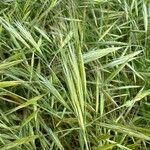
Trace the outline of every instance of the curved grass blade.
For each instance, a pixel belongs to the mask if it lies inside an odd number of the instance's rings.
[[[0,70],[5,69],[7,69],[18,64],[22,62],[22,60],[18,60],[16,61],[9,62],[5,62],[1,64],[0,65]]]
[[[40,95],[38,96],[37,96],[29,100],[28,100],[23,104],[22,104],[8,112],[7,115],[12,113],[18,110],[28,106],[31,105],[37,104],[36,103],[37,101],[41,99],[44,95]]]
[[[18,139],[14,141],[4,145],[3,147],[0,147],[0,150],[9,150],[15,147],[28,143],[38,138],[40,136],[36,135],[32,135],[34,136],[30,136]]]
[[[111,48],[101,49],[90,51],[84,54],[83,55],[84,62],[85,64],[90,62],[93,61],[94,61],[109,54],[110,53],[114,52],[122,48],[120,47],[113,47]]]

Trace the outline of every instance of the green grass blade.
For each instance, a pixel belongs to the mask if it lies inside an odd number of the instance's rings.
[[[0,82],[0,88],[2,88],[14,86],[20,85],[22,82],[23,81],[2,81],[4,82]]]
[[[114,52],[122,48],[120,47],[111,47],[113,48],[109,48],[96,50],[91,51],[84,54],[83,55],[84,63],[88,63],[92,61],[94,61],[109,54],[110,53]]]
[[[28,106],[31,105],[36,105],[36,102],[41,99],[44,95],[40,95],[38,96],[37,96],[28,100],[24,103],[13,109],[8,112],[7,115],[12,113],[18,110]]]
[[[40,136],[36,135],[32,135],[34,136],[30,136],[18,139],[14,141],[4,145],[3,147],[0,147],[0,150],[8,150],[16,147],[30,142],[38,138]]]

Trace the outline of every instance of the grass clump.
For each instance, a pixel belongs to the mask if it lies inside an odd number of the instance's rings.
[[[149,150],[150,144],[150,115],[149,111],[150,107],[150,83],[149,79],[150,75],[150,54],[149,50],[150,44],[150,29],[149,25],[150,9],[150,2],[146,0],[49,0],[0,0],[0,102],[0,150],[5,150],[9,149],[13,150],[85,150]]]

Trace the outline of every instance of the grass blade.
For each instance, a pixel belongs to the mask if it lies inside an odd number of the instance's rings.
[[[109,48],[96,50],[91,51],[84,54],[83,55],[84,62],[85,64],[88,63],[92,61],[94,61],[109,54],[110,53],[114,52],[122,48],[120,47],[111,47],[113,48]]]
[[[40,136],[37,135],[33,135],[35,136],[30,136],[18,139],[14,141],[4,145],[3,147],[0,147],[0,150],[8,150],[16,147],[30,142],[38,138]]]

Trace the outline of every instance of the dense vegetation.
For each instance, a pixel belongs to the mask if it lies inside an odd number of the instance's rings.
[[[150,1],[146,0],[0,0],[0,104],[0,150],[104,150],[150,150],[150,47]]]

